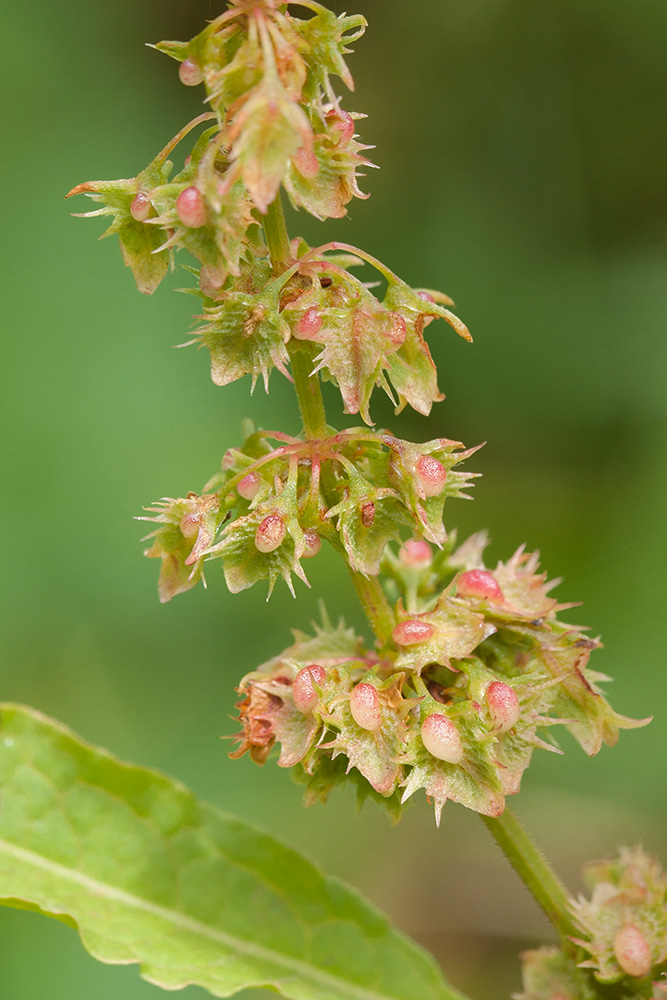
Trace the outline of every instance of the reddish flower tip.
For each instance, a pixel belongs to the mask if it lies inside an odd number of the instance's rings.
[[[487,687],[486,698],[488,707],[495,730],[500,733],[506,732],[514,727],[520,716],[520,708],[518,696],[512,687],[502,682],[494,681]]]
[[[256,530],[255,539],[255,544],[258,550],[263,553],[270,553],[279,547],[285,538],[286,534],[286,526],[281,516],[277,514],[271,514],[264,518]]]
[[[447,472],[444,466],[437,459],[430,455],[423,455],[416,461],[415,471],[423,492],[426,497],[431,497],[441,493],[445,486],[447,476]]]
[[[319,535],[316,531],[309,529],[304,532],[304,549],[303,558],[310,558],[316,556],[319,552],[321,548],[321,539]]]
[[[237,491],[241,497],[249,501],[253,499],[259,490],[260,482],[260,478],[256,473],[251,471],[237,484]]]
[[[189,228],[199,228],[205,224],[206,220],[206,207],[202,196],[198,189],[194,186],[190,186],[181,192],[176,201],[176,210],[179,218],[183,225]]]
[[[401,564],[407,568],[422,568],[430,563],[432,556],[432,551],[430,546],[425,540],[409,539],[404,544],[399,552],[399,557]]]
[[[479,599],[485,599],[495,602],[500,602],[504,600],[502,591],[493,575],[486,570],[476,569],[462,573],[457,582],[457,595],[464,597],[471,597]]]
[[[462,742],[456,726],[444,715],[437,713],[433,713],[426,718],[421,727],[421,736],[425,747],[431,755],[441,760],[455,764],[460,763],[464,756]]]
[[[426,641],[431,638],[435,630],[433,624],[416,619],[408,619],[397,624],[392,631],[392,638],[395,643],[402,646],[406,646],[415,645]]]
[[[350,709],[354,720],[361,728],[371,731],[375,731],[381,727],[381,714],[379,696],[375,687],[367,683],[362,683],[355,686],[350,695]]]
[[[326,672],[320,664],[312,664],[300,669],[295,678],[292,687],[293,700],[296,708],[303,714],[307,714],[311,712],[319,700],[319,696],[314,685],[322,686],[326,678]]]
[[[643,977],[649,972],[652,966],[652,958],[650,949],[641,931],[635,925],[629,924],[618,930],[614,940],[614,953],[621,968],[627,975],[634,977]]]
[[[182,83],[187,86],[196,86],[203,81],[203,74],[200,68],[194,60],[187,58],[179,65],[179,77]]]

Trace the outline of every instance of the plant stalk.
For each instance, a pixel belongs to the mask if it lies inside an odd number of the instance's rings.
[[[367,618],[378,640],[383,644],[388,641],[395,623],[394,615],[382,588],[378,577],[368,577],[349,568],[354,586]]]
[[[577,948],[571,941],[572,936],[579,936],[580,932],[570,913],[566,888],[512,811],[507,806],[500,817],[480,816],[484,823],[526,886],[543,910],[562,938],[563,947],[571,954],[576,953]]]

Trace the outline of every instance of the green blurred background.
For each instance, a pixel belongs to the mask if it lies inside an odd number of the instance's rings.
[[[221,391],[210,382],[205,354],[170,349],[185,339],[191,301],[169,290],[186,283],[182,272],[170,277],[151,300],[138,295],[113,238],[97,245],[103,222],[70,219],[91,205],[63,203],[64,192],[82,180],[135,175],[200,106],[198,94],[179,86],[174,65],[142,42],[189,37],[223,8],[218,0],[34,3],[3,8],[4,214],[3,515],[2,698],[31,703],[125,758],[164,769],[223,807],[263,826],[357,886],[438,956],[454,983],[482,1000],[506,996],[520,985],[516,953],[549,931],[474,815],[450,804],[438,832],[423,797],[394,830],[372,805],[357,815],[352,796],[340,792],[328,806],[303,811],[291,774],[226,758],[235,684],[241,675],[289,643],[289,626],[307,627],[323,594],[330,613],[364,628],[343,567],[326,553],[309,565],[312,592],[300,587],[296,603],[281,585],[267,607],[264,586],[232,598],[213,564],[207,593],[197,589],[162,607],[156,602],[156,563],[141,559],[142,526],[131,518],[155,498],[201,488],[227,447],[239,441],[241,416],[296,433],[299,421],[288,384],[274,373],[270,396],[249,397],[247,379]],[[370,27],[350,63],[358,88],[344,105],[369,114],[360,130],[382,168],[367,178],[371,201],[351,205],[348,219],[321,225],[301,214],[290,225],[315,242],[341,238],[377,254],[410,283],[447,290],[476,338],[471,348],[438,323],[428,330],[447,400],[427,420],[406,412],[395,425],[406,438],[444,436],[487,445],[469,464],[483,473],[474,504],[450,501],[447,523],[464,533],[488,526],[494,558],[507,556],[522,542],[540,549],[550,574],[564,576],[560,599],[585,602],[572,619],[586,622],[606,640],[595,666],[615,677],[611,702],[624,714],[657,716],[650,728],[622,734],[619,746],[589,761],[567,736],[564,757],[537,753],[516,806],[575,888],[582,861],[638,839],[667,862],[665,760],[665,573],[667,234],[667,5],[661,0],[422,0],[359,0]],[[97,966],[67,928],[29,913],[0,912],[1,990],[7,1000],[157,1000],[160,991],[140,980],[136,969]],[[373,411],[381,424],[394,422],[390,407],[377,400]],[[339,401],[329,392],[330,418],[337,421]]]

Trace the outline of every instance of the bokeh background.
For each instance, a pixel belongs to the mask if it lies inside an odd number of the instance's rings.
[[[249,398],[247,379],[223,391],[211,384],[205,354],[170,349],[185,339],[191,300],[170,290],[188,282],[176,272],[150,300],[139,295],[112,239],[97,244],[103,222],[70,219],[91,205],[63,203],[63,194],[80,180],[134,176],[199,107],[199,95],[178,85],[175,65],[142,43],[190,36],[223,8],[219,0],[117,0],[112,4],[32,2],[3,8],[4,216],[2,318],[2,654],[0,697],[33,704],[123,757],[167,770],[217,804],[263,826],[358,887],[439,957],[453,982],[481,1000],[507,996],[519,987],[518,953],[549,930],[474,815],[450,804],[438,831],[423,797],[394,829],[372,804],[357,815],[352,796],[340,792],[328,806],[305,810],[291,774],[226,757],[235,684],[241,675],[289,643],[289,626],[308,627],[322,595],[331,614],[365,628],[343,568],[325,553],[309,567],[313,591],[300,587],[296,603],[280,585],[268,607],[263,586],[232,598],[214,564],[207,593],[197,589],[161,608],[156,599],[156,563],[141,559],[139,508],[158,497],[201,488],[227,447],[239,441],[241,416],[296,433],[299,419],[288,385],[274,373],[270,397]],[[663,0],[423,0],[358,0],[371,25],[350,63],[358,87],[345,106],[369,114],[360,131],[382,169],[367,178],[371,201],[350,205],[349,219],[321,225],[301,214],[289,224],[315,242],[341,238],[377,254],[410,283],[447,290],[476,338],[471,348],[438,323],[428,330],[447,400],[427,420],[405,412],[395,426],[408,438],[449,437],[487,445],[470,466],[484,473],[474,504],[450,501],[447,523],[464,533],[488,526],[494,558],[507,556],[522,542],[541,549],[545,568],[565,579],[557,595],[585,604],[571,615],[605,637],[595,666],[616,678],[610,697],[619,711],[656,720],[591,761],[565,736],[565,757],[537,753],[515,805],[575,889],[583,860],[640,840],[667,861],[665,492],[667,485],[667,128],[667,6]],[[136,969],[97,966],[68,928],[30,913],[0,912],[1,994],[9,1000],[157,1000],[160,991],[139,979]],[[381,424],[393,422],[392,408],[377,400],[374,413]],[[333,421],[340,407],[329,393]]]

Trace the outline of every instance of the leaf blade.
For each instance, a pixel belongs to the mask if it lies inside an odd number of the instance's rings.
[[[158,773],[128,765],[79,740],[64,727],[31,710],[13,704],[0,706],[0,893],[10,906],[21,900],[47,913],[76,922],[84,945],[96,958],[112,964],[138,962],[145,979],[172,990],[196,983],[220,998],[251,986],[268,986],[295,1000],[408,1000],[416,995],[427,1000],[460,1000],[460,995],[445,985],[430,956],[390,927],[388,920],[340,882],[326,877],[303,858],[243,822],[198,802],[186,788]]]

